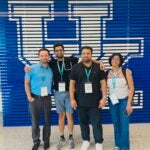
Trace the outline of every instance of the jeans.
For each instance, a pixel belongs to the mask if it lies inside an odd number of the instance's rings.
[[[127,100],[127,98],[123,99],[119,99],[119,103],[118,103],[114,105],[112,104],[110,98],[108,101],[109,106],[113,124],[114,126],[114,134],[115,142],[115,146],[119,147],[122,150],[128,150],[130,149],[129,134],[129,121],[130,117],[125,114],[126,110]]]
[[[41,98],[38,96],[33,96],[35,100],[33,102],[29,102],[29,109],[31,118],[32,126],[32,133],[33,143],[35,144],[40,142],[40,138],[39,140],[40,134],[39,122],[40,116],[41,111],[44,115],[44,120],[43,135],[43,139],[44,143],[49,143],[49,138],[51,133],[50,120],[51,104],[51,98],[50,96],[46,96],[42,98]]]
[[[57,113],[68,112],[69,113],[73,113],[73,108],[71,107],[70,100],[69,92],[62,92],[56,91],[55,90],[54,95],[55,100],[56,108]]]
[[[103,141],[103,134],[102,125],[100,121],[100,110],[99,108],[91,107],[80,107],[80,105],[78,108],[78,112],[80,121],[81,135],[83,140],[90,141],[90,136],[89,121],[91,122],[93,129],[93,133],[95,141],[95,143],[102,143]]]

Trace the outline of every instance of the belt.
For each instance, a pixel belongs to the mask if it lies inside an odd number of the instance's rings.
[[[48,94],[47,96],[44,96],[36,95],[32,93],[31,92],[32,97],[37,98],[46,98],[52,95]]]

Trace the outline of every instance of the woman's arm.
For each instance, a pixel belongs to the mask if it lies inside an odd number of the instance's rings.
[[[126,76],[128,84],[129,89],[128,100],[126,109],[128,114],[130,114],[132,111],[132,104],[134,93],[134,83],[132,73],[128,68],[126,71]]]

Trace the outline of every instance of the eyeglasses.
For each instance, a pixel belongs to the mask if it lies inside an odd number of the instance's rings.
[[[120,59],[118,58],[114,58],[111,60],[116,61],[120,61]]]
[[[63,50],[64,49],[59,49],[54,51],[57,53],[58,52],[62,52]]]

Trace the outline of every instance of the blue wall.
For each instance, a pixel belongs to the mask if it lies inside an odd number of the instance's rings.
[[[149,93],[150,85],[150,60],[149,62],[150,54],[149,48],[150,46],[150,1],[146,0],[97,0],[93,1],[79,0],[58,0],[32,1],[26,0],[22,1],[18,0],[1,0],[0,3],[0,71],[1,77],[2,97],[3,119],[4,126],[15,126],[30,125],[30,121],[28,109],[28,104],[25,92],[24,91],[24,64],[29,63],[31,64],[37,62],[37,52],[41,46],[48,47],[53,58],[53,52],[52,45],[58,41],[61,42],[65,45],[66,56],[75,55],[80,55],[80,50],[81,46],[88,45],[92,46],[94,49],[94,59],[102,59],[108,69],[108,57],[114,52],[121,52],[126,60],[124,64],[125,66],[130,68],[133,72],[136,90],[135,93],[133,108],[134,106],[134,111],[131,118],[131,122],[136,123],[150,122],[150,91]],[[111,123],[108,107],[103,110],[103,123]],[[55,111],[55,104],[53,99],[52,120],[52,124],[57,125],[57,115]],[[75,124],[78,124],[77,114],[75,111]],[[43,119],[39,120],[42,124]]]

